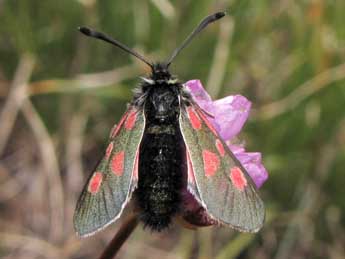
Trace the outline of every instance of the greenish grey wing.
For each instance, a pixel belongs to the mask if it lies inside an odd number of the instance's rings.
[[[118,219],[121,215],[124,208],[130,199],[132,193],[137,186],[138,178],[138,170],[139,148],[145,127],[145,121],[144,112],[134,107],[129,108],[111,134],[109,142],[104,156],[88,180],[82,192],[77,204],[74,216],[74,226],[78,235],[83,237],[91,235],[104,228]]]
[[[256,232],[262,227],[265,216],[265,211],[263,202],[257,192],[256,187],[252,180],[246,171],[218,134],[207,118],[206,114],[198,107],[192,105],[187,107],[182,107],[179,120],[181,132],[186,146],[188,165],[188,189],[211,217],[220,223],[226,225],[243,232]]]

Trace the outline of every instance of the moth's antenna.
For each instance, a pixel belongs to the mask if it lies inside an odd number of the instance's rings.
[[[148,61],[142,56],[133,50],[129,48],[123,44],[116,40],[108,36],[103,33],[96,31],[86,27],[79,27],[78,30],[84,34],[84,35],[95,38],[100,39],[107,42],[112,44],[122,49],[123,50],[139,59],[151,67],[152,70],[153,68],[153,67],[152,63]]]
[[[185,40],[181,45],[181,46],[174,50],[173,54],[171,56],[166,63],[167,67],[169,67],[173,60],[179,53],[181,50],[185,48],[196,35],[200,32],[209,24],[213,22],[218,20],[226,15],[226,12],[217,12],[217,13],[210,15],[203,19],[197,27]]]

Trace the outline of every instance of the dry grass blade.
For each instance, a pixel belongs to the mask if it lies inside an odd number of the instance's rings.
[[[14,176],[10,176],[9,174],[6,174],[6,181],[1,182],[0,187],[0,203],[3,203],[13,198],[21,192],[25,187],[27,183],[28,177],[27,175],[23,174],[18,174]],[[8,169],[3,168],[0,164],[0,175],[5,173],[3,173],[3,171]]]
[[[162,15],[168,19],[170,19],[174,18],[176,14],[175,9],[171,3],[167,0],[151,0],[151,1],[157,8],[161,13]]]
[[[96,73],[85,74],[81,74],[77,75],[75,79],[56,79],[44,80],[36,82],[31,83],[29,87],[30,91],[30,95],[44,94],[48,93],[59,92],[66,92],[76,90],[82,90],[94,88],[103,87],[116,84],[124,80],[135,77],[139,73],[137,65],[131,65],[107,71]]]
[[[62,183],[57,157],[55,152],[55,148],[52,140],[42,120],[29,99],[26,99],[22,106],[22,111],[36,138],[40,151],[49,187],[48,189],[49,193],[48,193],[50,208],[51,227],[50,231],[50,236],[52,240],[57,241],[62,238],[64,222],[64,199]]]
[[[79,85],[83,86],[83,88],[93,88],[102,86],[106,85],[115,84],[122,81],[123,80],[134,77],[138,74],[138,67],[135,65],[128,65],[130,66],[126,66],[119,68],[113,69],[113,70],[96,73],[85,74],[81,74],[76,77],[77,80]]]
[[[334,82],[345,79],[345,65],[344,63],[340,65],[329,69],[311,79],[295,89],[292,93],[280,100],[263,106],[259,111],[257,115],[260,120],[265,120],[271,119],[279,115],[292,110],[299,104],[304,100],[322,89],[327,86],[331,85],[332,82]]]
[[[29,54],[24,54],[21,58],[14,77],[13,83],[12,83],[9,95],[1,112],[0,117],[1,124],[0,131],[0,154],[2,154],[16,119],[19,110],[22,104],[23,100],[27,97],[26,90],[27,82],[28,82],[35,64],[35,58]]]

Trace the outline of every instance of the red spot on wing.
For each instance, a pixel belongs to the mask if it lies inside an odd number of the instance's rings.
[[[247,185],[247,180],[244,175],[242,171],[239,167],[234,167],[230,169],[230,178],[236,189],[243,191],[244,189]]]
[[[108,146],[106,150],[106,153],[105,156],[107,160],[110,156],[113,149],[113,142],[111,142]]]
[[[218,169],[220,164],[220,160],[217,154],[214,153],[208,150],[203,150],[202,154],[203,158],[205,175],[208,177],[213,176],[216,172]]]
[[[132,130],[135,124],[137,116],[137,112],[136,110],[132,110],[128,116],[128,117],[125,123],[125,128],[128,130]]]
[[[188,114],[192,127],[196,130],[197,130],[201,129],[202,123],[201,125],[201,121],[197,114],[195,112],[193,108],[192,107],[188,107],[187,110]]]
[[[210,122],[206,116],[202,111],[198,111],[198,113],[203,120],[207,126],[212,132],[213,134],[217,136],[218,134],[212,123]]]
[[[225,155],[225,151],[224,147],[222,143],[219,139],[216,139],[216,147],[218,151],[222,157]]]
[[[98,192],[101,185],[103,176],[101,172],[95,172],[90,180],[88,188],[88,191],[92,194],[96,194]]]
[[[127,118],[128,112],[126,112],[121,119],[118,125],[114,127],[111,134],[111,138],[113,138],[117,135],[123,124],[126,118]]]
[[[125,155],[124,151],[121,151],[117,153],[113,156],[111,163],[111,168],[113,173],[117,176],[121,176],[123,174],[124,168],[124,161]]]
[[[188,176],[188,182],[193,183],[191,184],[195,184],[195,177],[193,168],[190,156],[188,151],[186,151],[187,160]]]

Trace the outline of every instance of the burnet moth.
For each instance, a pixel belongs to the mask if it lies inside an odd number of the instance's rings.
[[[209,121],[211,115],[204,111],[196,102],[183,84],[169,72],[169,66],[180,51],[188,45],[193,38],[209,24],[223,17],[226,13],[218,12],[203,19],[197,27],[165,63],[152,63],[130,48],[102,33],[83,27],[78,29],[84,34],[110,43],[133,55],[148,65],[152,71],[149,77],[143,78],[127,110],[117,125],[112,131],[104,156],[88,180],[77,203],[74,218],[75,230],[79,236],[89,236],[119,219],[129,201],[133,202],[138,211],[138,216],[144,225],[155,231],[165,230],[176,217],[193,226],[203,226],[215,224],[225,225],[244,232],[256,232],[262,227],[265,215],[264,205],[258,194],[255,185],[245,169],[230,150]]]

